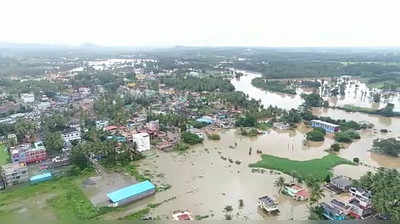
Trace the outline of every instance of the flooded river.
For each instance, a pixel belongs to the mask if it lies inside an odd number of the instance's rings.
[[[345,149],[340,151],[340,156],[351,160],[355,157],[359,157],[362,162],[375,167],[379,167],[400,168],[400,158],[395,158],[371,152],[368,151],[372,146],[373,140],[377,138],[381,138],[396,137],[400,136],[400,117],[394,117],[392,118],[355,112],[348,112],[338,109],[314,108],[313,113],[314,115],[323,116],[328,116],[334,119],[340,119],[353,120],[358,122],[363,121],[367,121],[374,124],[374,130],[361,131],[361,139],[353,143]],[[233,79],[232,83],[237,91],[241,91],[247,94],[254,99],[261,100],[262,104],[266,107],[271,105],[286,109],[296,108],[304,102],[298,94],[296,96],[265,91],[252,86],[251,81],[253,79],[260,76],[260,74],[245,72],[243,76],[239,79]],[[361,85],[360,82],[354,82],[347,87],[349,92],[354,92],[356,83],[360,86],[357,89],[365,91],[365,85]],[[349,97],[353,99],[342,99],[342,102],[349,103],[356,102],[354,95],[350,94]],[[382,134],[378,131],[381,129],[389,129],[391,132],[387,134]],[[358,172],[353,169],[349,169],[349,172]],[[354,84],[353,88],[349,86]],[[364,173],[361,169],[360,172]],[[342,169],[343,174],[344,170]]]
[[[234,220],[306,220],[308,216],[307,202],[297,202],[285,196],[278,195],[278,189],[274,186],[274,182],[281,174],[288,181],[293,179],[286,175],[268,171],[262,173],[253,171],[248,165],[259,160],[261,156],[255,152],[259,150],[266,154],[297,160],[307,160],[322,157],[328,153],[326,151],[334,141],[333,136],[328,135],[324,142],[304,142],[305,134],[311,129],[300,124],[296,130],[286,131],[271,130],[262,135],[255,137],[244,137],[239,135],[237,130],[222,130],[220,141],[205,140],[203,144],[199,144],[192,147],[185,153],[172,152],[168,153],[157,151],[138,163],[140,172],[147,173],[156,185],[168,184],[172,187],[166,191],[158,192],[153,196],[134,203],[118,213],[113,213],[113,216],[124,216],[145,207],[150,204],[163,203],[151,210],[151,216],[169,220],[173,211],[181,209],[187,209],[191,211],[193,216],[203,216],[208,215],[209,219],[224,220],[227,213],[223,210],[228,205],[232,206],[233,211],[229,213]],[[323,116],[329,116],[335,119],[346,119],[358,121],[369,121],[375,125],[375,129],[361,131],[361,139],[354,142],[338,153],[341,157],[351,160],[357,156],[363,165],[358,166],[342,165],[335,167],[333,171],[336,175],[342,174],[357,179],[368,171],[372,171],[377,167],[400,168],[400,159],[370,152],[373,140],[377,138],[397,136],[400,132],[400,118],[389,118],[359,113],[349,113],[341,110],[331,109],[314,109],[313,114]],[[303,102],[299,95],[293,96],[268,92],[251,86],[251,81],[258,74],[248,74],[238,79],[234,79],[232,82],[236,89],[247,94],[252,98],[259,100],[266,106],[273,105],[286,109],[295,108]],[[279,199],[280,214],[276,216],[267,215],[256,207],[257,198],[265,195],[273,196]],[[381,134],[379,130],[384,128],[392,131],[387,134]],[[239,209],[239,200],[243,200],[244,206]],[[250,146],[253,153],[249,155]]]

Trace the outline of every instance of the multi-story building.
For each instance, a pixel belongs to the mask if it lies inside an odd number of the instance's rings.
[[[150,137],[148,133],[136,133],[138,134],[133,134],[132,137],[133,143],[136,144],[136,149],[138,152],[142,152],[145,151],[150,150]]]
[[[327,132],[331,133],[338,132],[339,130],[339,125],[334,124],[327,122],[319,120],[313,120],[311,121],[312,127],[316,128],[317,127],[322,128]]]
[[[45,160],[47,157],[46,149],[43,144],[43,142],[39,141],[40,142],[35,142],[33,146],[29,144],[23,144],[11,149],[11,159],[13,163],[28,163],[26,164],[38,162]]]
[[[75,128],[69,128],[64,130],[62,135],[65,142],[70,142],[76,140],[81,140],[81,135],[80,131],[79,131]]]
[[[10,164],[3,165],[1,168],[1,175],[3,178],[4,183],[5,181],[6,186],[10,186],[26,182],[29,180],[28,170],[27,166],[23,163],[8,163]]]

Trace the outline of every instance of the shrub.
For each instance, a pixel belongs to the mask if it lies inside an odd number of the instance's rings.
[[[340,144],[336,143],[335,143],[331,145],[330,150],[337,152],[339,152],[341,147]]]
[[[200,143],[204,142],[202,141],[204,140],[197,135],[189,132],[183,132],[182,136],[183,142],[188,144],[193,145]]]
[[[317,129],[315,129],[311,131],[306,134],[306,136],[307,140],[316,141],[324,141],[324,138],[325,134],[319,130]]]
[[[189,146],[183,143],[179,143],[175,146],[175,150],[178,151],[182,152],[186,151],[189,147]]]
[[[208,137],[209,139],[214,140],[220,140],[220,135],[215,133],[213,134],[209,134]]]
[[[358,163],[359,163],[359,158],[358,157],[354,157],[353,160],[353,162]]]
[[[350,130],[346,131],[342,131],[335,134],[335,140],[339,142],[350,143],[354,140],[352,139],[360,139],[360,136],[357,132]]]
[[[258,134],[258,133],[257,129],[253,128],[249,129],[243,128],[240,129],[240,134],[244,136],[257,136]]]

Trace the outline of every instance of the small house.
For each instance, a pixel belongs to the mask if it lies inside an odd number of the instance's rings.
[[[332,178],[329,185],[340,190],[344,192],[347,192],[350,188],[352,184],[352,180],[350,178],[343,176],[338,176],[333,178]]]
[[[306,200],[309,198],[309,193],[306,189],[295,184],[290,184],[292,185],[286,185],[283,190],[283,193],[285,193],[294,199],[297,200],[301,201]]]
[[[265,196],[258,198],[257,204],[258,206],[259,207],[269,213],[279,212],[279,210],[277,206],[278,203],[272,198],[268,196]]]
[[[311,120],[311,124],[313,128],[314,128],[318,127],[323,129],[327,132],[330,133],[334,133],[339,131],[339,125],[334,124],[327,122],[319,120]]]
[[[340,221],[345,219],[345,214],[340,210],[324,202],[320,204],[320,205],[323,210],[323,216],[330,220]]]

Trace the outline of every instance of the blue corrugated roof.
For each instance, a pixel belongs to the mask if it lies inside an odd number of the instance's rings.
[[[107,194],[107,196],[112,202],[116,202],[144,192],[153,189],[155,189],[155,186],[149,181],[144,181],[118,190]]]
[[[48,178],[52,176],[50,172],[46,173],[38,175],[32,176],[30,179],[30,181],[34,181],[39,180],[46,178]]]

